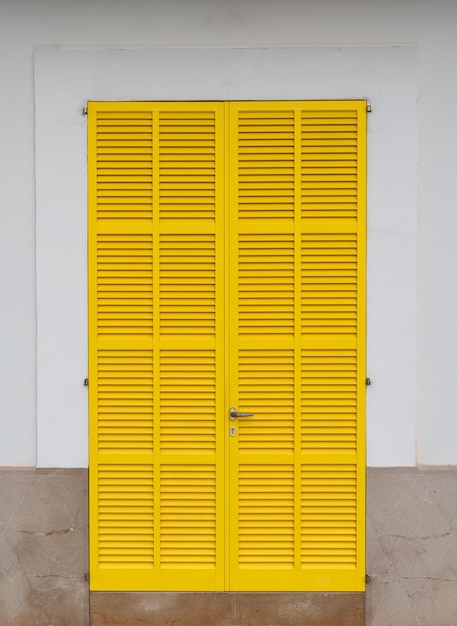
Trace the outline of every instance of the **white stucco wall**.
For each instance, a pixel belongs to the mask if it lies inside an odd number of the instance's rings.
[[[90,50],[39,48],[36,52],[37,255],[38,297],[38,461],[41,466],[81,462],[87,433],[81,373],[87,360],[86,282],[86,124],[81,112],[85,100],[157,100],[327,99],[369,96],[374,111],[369,119],[369,174],[368,370],[375,383],[369,391],[368,414],[368,456],[371,462],[383,464],[415,464],[415,365],[416,153],[417,50],[413,47],[269,47],[258,48],[114,49]],[[397,372],[401,366],[407,372],[398,385]]]
[[[453,382],[457,371],[457,298],[453,290],[457,253],[455,242],[454,177],[457,163],[457,129],[451,104],[455,89],[451,79],[457,54],[454,32],[457,21],[457,8],[442,0],[428,7],[412,0],[360,1],[186,0],[112,2],[86,1],[4,0],[0,5],[0,68],[3,90],[0,121],[0,283],[3,297],[0,312],[0,464],[33,464],[70,467],[87,464],[87,400],[83,384],[87,360],[85,246],[86,205],[85,182],[85,121],[80,108],[89,99],[369,98],[375,111],[369,116],[368,301],[368,373],[374,382],[367,394],[368,464],[376,466],[456,463],[457,387]]]

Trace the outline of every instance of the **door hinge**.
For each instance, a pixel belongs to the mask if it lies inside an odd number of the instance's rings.
[[[86,377],[84,380],[84,386],[88,386],[89,382],[89,379]]]
[[[367,377],[365,383],[366,381],[366,385],[369,386],[372,384],[371,378]]]
[[[82,111],[82,115],[87,115],[88,113],[88,107],[87,102],[83,107]]]

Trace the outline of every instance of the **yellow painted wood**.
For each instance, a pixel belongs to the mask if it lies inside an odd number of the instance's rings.
[[[362,102],[230,102],[230,236],[230,403],[242,411],[254,411],[254,417],[236,421],[237,436],[230,439],[230,588],[246,591],[355,591],[364,589],[364,506],[365,254],[366,104]]]
[[[89,103],[89,305],[91,588],[95,590],[290,590],[355,591],[364,589],[364,496],[365,292],[366,102],[165,103]],[[230,406],[256,415],[231,422],[228,416]]]
[[[90,424],[91,588],[95,590],[224,590],[224,434],[219,417],[224,411],[224,228],[223,215],[224,117],[222,104],[136,103],[89,103],[89,220]]]

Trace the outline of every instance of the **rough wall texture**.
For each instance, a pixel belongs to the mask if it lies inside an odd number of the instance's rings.
[[[89,594],[85,574],[88,570],[87,557],[87,470],[1,469],[0,477],[0,626],[87,626],[89,622]]]
[[[374,626],[457,626],[457,469],[393,469],[368,469],[367,571],[371,578],[366,597],[366,625]],[[89,626],[89,591],[84,577],[87,570],[87,470],[0,469],[0,626]],[[224,593],[227,613],[220,615],[221,603],[213,603],[222,624],[234,624],[233,617],[238,616],[242,625],[258,623],[257,618],[266,619],[267,603],[257,596],[248,606],[244,597],[237,602]],[[308,623],[336,626],[328,602],[320,612],[319,603],[302,599],[300,607],[291,593],[292,602],[281,614],[285,624],[290,624],[300,614],[309,618],[307,612],[314,611],[313,621]],[[162,595],[163,615],[173,621],[170,605],[171,594],[137,594],[138,603],[130,606],[136,612],[137,624],[151,623],[151,616],[157,613]],[[116,621],[107,622],[106,597],[93,595],[93,619],[95,624],[129,624],[124,595],[110,600],[112,608],[118,607]],[[360,594],[351,607],[348,596],[340,598],[340,608],[349,608],[358,625],[361,621]],[[269,617],[279,617],[278,605]],[[215,626],[214,622],[194,621]]]
[[[367,587],[367,612],[366,623],[370,626],[457,626],[457,469],[393,469],[368,469],[367,571],[371,576],[371,583]]]

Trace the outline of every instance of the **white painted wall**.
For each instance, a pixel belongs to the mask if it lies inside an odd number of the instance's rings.
[[[322,98],[369,97],[375,110],[369,118],[368,371],[374,382],[367,395],[368,463],[375,466],[457,463],[456,431],[457,387],[454,382],[457,370],[457,298],[453,287],[457,256],[454,182],[457,163],[457,126],[453,109],[457,6],[445,0],[428,4],[405,0],[311,0],[154,0],[119,3],[100,0],[1,0],[0,13],[0,71],[3,97],[0,104],[0,283],[3,297],[0,317],[0,464],[33,464],[70,467],[86,465],[87,429],[86,389],[81,384],[86,373],[85,176],[85,119],[79,111],[87,99]],[[36,211],[36,264],[35,259],[35,207]]]
[[[35,78],[36,94],[38,329],[38,463],[44,466],[81,463],[87,432],[81,380],[87,359],[86,346],[86,181],[86,123],[80,112],[85,100],[177,100],[302,99],[328,99],[369,95],[374,111],[369,120],[369,264],[368,269],[369,371],[375,383],[370,390],[368,408],[369,431],[368,452],[370,461],[382,464],[415,464],[415,362],[416,154],[417,50],[413,47],[322,47],[215,48],[104,50],[38,48],[36,52]],[[399,385],[398,368],[406,370]],[[73,355],[69,361],[62,360],[67,353]]]

